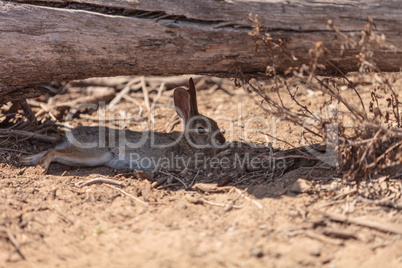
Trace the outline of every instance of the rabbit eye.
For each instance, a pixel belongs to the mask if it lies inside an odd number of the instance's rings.
[[[202,127],[198,127],[197,131],[199,135],[200,134],[205,134],[208,132]]]

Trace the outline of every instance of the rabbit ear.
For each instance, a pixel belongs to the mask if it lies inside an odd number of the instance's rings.
[[[183,88],[176,88],[174,91],[174,101],[176,109],[176,111],[182,119],[186,122],[192,117],[191,111],[190,96],[188,92]]]
[[[189,81],[189,92],[190,96],[191,112],[192,115],[199,115],[198,110],[197,104],[196,93],[194,82],[192,78],[190,78]]]

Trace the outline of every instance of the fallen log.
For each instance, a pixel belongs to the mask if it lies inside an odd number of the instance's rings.
[[[353,0],[337,1],[266,1],[160,0],[121,0],[117,1],[97,0],[26,0],[0,1],[0,103],[38,95],[37,85],[51,81],[64,81],[94,77],[125,75],[157,75],[202,74],[229,77],[240,71],[246,74],[258,76],[265,73],[267,65],[272,64],[272,54],[265,48],[256,49],[256,40],[249,35],[255,25],[250,16],[258,15],[261,25],[270,35],[273,41],[286,43],[286,51],[293,51],[295,57],[288,55],[277,57],[274,63],[277,73],[282,73],[292,66],[300,66],[309,62],[308,50],[321,40],[328,50],[328,62],[323,62],[325,69],[318,70],[322,74],[333,74],[358,70],[358,62],[356,58],[360,48],[350,48],[341,56],[341,40],[335,40],[335,33],[327,28],[327,22],[330,18],[341,32],[358,35],[363,31],[368,16],[373,19],[378,33],[384,33],[388,43],[396,47],[392,50],[379,46],[371,47],[375,57],[375,63],[383,71],[399,71],[402,66],[402,50],[398,47],[402,42],[402,9],[398,0],[372,1]]]

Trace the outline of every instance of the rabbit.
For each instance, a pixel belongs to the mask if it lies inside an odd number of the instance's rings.
[[[105,166],[116,169],[156,170],[161,168],[172,169],[181,169],[201,167],[207,159],[215,156],[226,141],[224,136],[217,124],[214,120],[198,113],[195,85],[191,77],[188,91],[181,87],[175,89],[173,96],[176,111],[184,122],[184,131],[167,133],[155,132],[139,132],[128,130],[122,130],[99,126],[95,127],[79,126],[66,133],[66,140],[53,149],[21,158],[21,163],[25,165],[39,165],[46,173],[51,162],[55,162],[76,167],[86,167]]]

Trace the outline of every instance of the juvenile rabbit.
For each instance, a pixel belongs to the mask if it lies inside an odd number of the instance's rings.
[[[181,87],[174,89],[174,102],[177,113],[183,120],[185,128],[184,132],[161,133],[157,132],[139,132],[109,128],[100,126],[96,127],[77,127],[67,133],[65,141],[53,149],[29,156],[21,157],[21,163],[27,165],[40,165],[46,172],[52,161],[71,166],[79,166],[92,167],[101,165],[117,169],[137,169],[141,170],[162,168],[173,169],[181,169],[191,167],[201,167],[206,159],[215,155],[220,147],[226,141],[215,121],[198,113],[195,86],[191,77],[189,83],[189,91]]]

